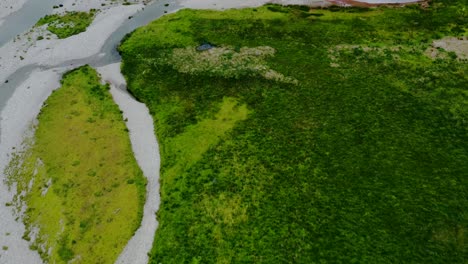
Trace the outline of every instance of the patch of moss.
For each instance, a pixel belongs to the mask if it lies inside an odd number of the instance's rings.
[[[36,26],[41,26],[47,24],[47,30],[55,34],[58,38],[63,39],[80,33],[86,31],[87,27],[91,24],[97,12],[97,11],[93,9],[89,12],[67,12],[63,14],[58,14],[48,15],[42,18],[37,22]]]

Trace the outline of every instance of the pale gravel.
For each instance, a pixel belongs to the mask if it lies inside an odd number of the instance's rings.
[[[153,120],[146,105],[135,100],[126,90],[126,82],[120,71],[120,63],[116,63],[96,69],[100,73],[103,81],[109,83],[111,88],[110,91],[114,100],[119,106],[123,113],[124,118],[129,119],[126,123],[129,131],[132,148],[138,163],[144,174],[147,179],[146,196],[146,201],[141,225],[129,242],[119,257],[116,263],[121,264],[144,264],[148,262],[148,253],[151,249],[153,242],[154,235],[158,226],[156,215],[160,203],[159,182],[160,159],[158,142],[157,142],[154,131]]]
[[[18,41],[11,41],[0,48],[0,67],[3,69],[0,72],[0,82],[4,82],[8,76],[20,68],[27,65],[36,64],[44,66],[52,66],[60,64],[70,60],[86,58],[98,53],[108,37],[130,16],[144,7],[140,4],[125,6],[117,6],[103,11],[99,13],[93,22],[85,32],[62,40],[57,39],[34,41],[33,46],[28,46],[29,40],[25,37]],[[24,58],[22,61],[20,55]]]
[[[447,51],[455,52],[460,59],[468,59],[468,37],[445,37],[443,38],[438,40],[434,40],[432,46],[435,48],[441,48]]]
[[[59,87],[59,79],[61,74],[59,70],[50,70],[46,71],[36,71],[32,72],[28,79],[17,87],[14,94],[10,99],[1,114],[0,160],[0,171],[3,172],[5,167],[9,163],[10,153],[14,148],[19,149],[23,140],[23,136],[28,130],[35,119],[41,108],[43,103],[50,94],[53,89]],[[10,191],[3,182],[4,175],[2,174],[2,182],[0,182],[0,221],[1,225],[0,242],[0,247],[7,246],[9,250],[2,250],[0,253],[0,263],[5,264],[26,263],[42,263],[38,253],[29,249],[28,242],[22,239],[25,229],[20,219],[16,220],[16,216],[12,214],[12,208],[4,205],[10,202],[15,192]]]
[[[14,93],[0,113],[1,130],[0,136],[0,222],[2,227],[0,231],[0,247],[6,246],[9,250],[0,250],[0,264],[27,264],[42,263],[38,253],[29,249],[28,242],[22,239],[25,229],[21,219],[16,220],[17,216],[13,215],[13,209],[4,205],[11,201],[15,190],[9,190],[4,183],[5,178],[4,171],[14,151],[13,147],[18,149],[23,141],[24,136],[40,111],[42,105],[52,90],[59,87],[59,81],[65,68],[42,71],[38,70],[32,72],[25,82],[16,87]],[[129,16],[134,14],[144,6],[139,4],[135,5],[113,7],[99,13],[94,21],[87,31],[64,40],[45,40],[31,43],[25,38],[15,42],[10,42],[0,48],[0,82],[4,82],[7,77],[21,67],[34,64],[53,67],[71,60],[85,58],[99,53],[105,41]],[[23,56],[24,60],[20,60],[19,56]]]
[[[28,0],[0,0],[0,26],[4,18],[13,13],[19,10]]]

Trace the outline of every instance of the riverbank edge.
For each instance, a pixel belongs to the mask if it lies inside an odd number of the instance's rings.
[[[0,190],[3,194],[0,198],[0,217],[5,234],[0,234],[0,246],[8,249],[3,251],[0,255],[0,263],[42,263],[38,253],[29,248],[29,243],[22,238],[26,228],[21,220],[22,215],[15,215],[9,205],[16,191],[14,185],[10,190],[4,182],[5,178],[4,171],[7,167],[14,153],[21,149],[25,136],[31,133],[30,127],[35,122],[43,104],[52,92],[59,87],[62,74],[71,69],[79,67],[81,65],[71,65],[64,67],[53,67],[72,60],[89,57],[99,53],[107,38],[131,15],[141,9],[144,5],[133,5],[129,6],[119,6],[111,8],[100,14],[91,25],[86,32],[72,37],[63,41],[56,40],[49,46],[41,48],[55,55],[55,59],[39,51],[34,53],[40,55],[32,57],[32,59],[26,58],[19,63],[13,60],[7,61],[8,68],[0,74],[1,80],[22,67],[29,65],[40,65],[32,71],[26,79],[19,84],[0,112],[0,165],[1,177]],[[0,48],[1,52],[7,54],[20,48],[22,43],[16,42],[10,44],[9,48],[5,50],[5,46]]]
[[[27,131],[27,127],[28,127],[26,124],[33,122],[34,118],[35,117],[31,118],[25,117],[21,120],[28,120],[25,125],[18,125],[21,127],[16,130],[19,132],[18,136],[21,140],[13,141],[10,142],[14,144],[8,144],[12,146],[12,147],[20,145],[21,141],[22,141],[22,135]],[[33,76],[44,74],[50,74],[50,72],[55,72],[53,73],[59,76],[61,75],[57,72],[57,69],[53,70],[43,71],[36,71],[30,75],[30,77],[24,82],[19,86],[24,86],[25,84],[30,83],[31,76],[35,75]],[[44,85],[49,86],[55,81],[53,80],[57,80],[61,77],[51,77],[51,78],[47,80],[47,84]],[[35,110],[32,112],[28,113],[30,117],[33,116],[37,116],[37,114],[40,110],[40,107],[39,110]],[[42,100],[36,100],[38,101],[32,104],[33,106],[42,105],[42,102],[46,100],[45,99],[40,102]],[[19,103],[17,107],[21,108],[21,107],[24,103],[24,102],[28,100],[24,100],[20,99],[21,103]],[[9,152],[10,154],[12,148],[8,149],[9,148],[5,148],[6,153],[6,156],[9,156]],[[6,111],[1,111],[1,113],[0,113],[3,119],[4,116],[9,116],[8,112],[7,114],[3,113]],[[11,115],[14,116],[23,116],[24,112],[23,110],[23,112],[17,115]],[[12,96],[21,96],[15,90],[15,94]],[[64,72],[66,70],[62,69],[61,68],[60,72]],[[51,87],[46,87],[48,88],[42,88],[45,89],[51,89]],[[73,60],[73,58],[70,58],[67,60]],[[34,63],[28,63],[30,64],[26,64],[26,65],[30,65]],[[3,151],[0,151],[0,152],[3,156]],[[0,139],[0,141],[5,142],[4,140]],[[241,8],[244,7],[248,7],[246,6],[241,6]],[[97,53],[93,53],[94,55],[99,53],[95,52]],[[28,97],[26,95],[23,99]],[[9,101],[8,103],[10,103],[11,99],[11,97]],[[21,255],[24,253],[21,253],[17,255]],[[1,208],[4,205],[0,205]],[[4,118],[1,122],[3,123]],[[27,263],[23,261],[22,263]],[[211,7],[206,7],[209,8],[213,8]],[[6,109],[8,106],[4,108]],[[153,234],[154,236],[154,231]]]

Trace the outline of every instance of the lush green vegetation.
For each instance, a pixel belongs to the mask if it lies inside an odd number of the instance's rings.
[[[46,29],[55,34],[58,38],[63,39],[80,33],[86,31],[87,27],[91,24],[97,12],[97,11],[93,9],[89,12],[67,12],[64,14],[59,14],[47,15],[39,20],[36,25],[37,26],[48,25]]]
[[[67,73],[64,77],[61,88],[54,92],[46,102],[39,117],[39,123],[29,147],[14,159],[8,172],[10,182],[18,185],[18,194],[15,198],[17,206],[26,205],[25,220],[27,230],[23,238],[31,242],[31,248],[38,250],[42,258],[50,263],[68,263],[71,259],[75,263],[114,263],[116,259],[141,222],[145,197],[145,180],[134,158],[125,124],[119,109],[112,100],[107,85],[101,85],[97,73],[87,65]]]
[[[267,6],[256,9],[232,10],[223,12],[183,10],[159,19],[127,36],[120,48],[124,63],[122,69],[132,93],[149,107],[154,118],[162,156],[162,202],[158,217],[160,223],[151,257],[153,263],[464,263],[468,257],[468,65],[453,53],[434,59],[425,54],[433,40],[447,35],[458,36],[467,35],[468,15],[465,1],[435,1],[426,10],[419,7],[366,9],[358,8],[312,10],[302,7]],[[194,52],[201,43],[211,43],[217,47],[206,51]]]

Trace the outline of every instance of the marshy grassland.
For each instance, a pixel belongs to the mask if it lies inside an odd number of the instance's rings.
[[[114,263],[128,241],[140,225],[145,197],[145,179],[134,158],[126,126],[119,108],[113,101],[108,90],[108,85],[101,85],[99,77],[95,70],[87,65],[64,74],[62,86],[49,97],[40,113],[34,136],[28,140],[28,146],[14,158],[7,172],[10,183],[17,183],[17,193],[14,204],[18,209],[25,204],[24,220],[27,230],[23,238],[31,242],[31,248],[37,250],[45,261],[50,263],[94,263]]]
[[[465,1],[433,0],[427,9],[415,5],[402,8],[343,8],[315,9],[270,5],[253,9],[218,11],[182,10],[157,20],[127,36],[119,48],[123,59],[122,71],[134,96],[148,106],[153,117],[161,148],[162,168],[161,206],[158,215],[159,225],[151,255],[151,263],[464,263],[468,257],[468,64],[454,53],[438,49],[446,55],[432,58],[425,53],[434,40],[447,36],[467,36],[468,12]],[[208,43],[215,47],[204,51],[196,51],[197,46]]]
[[[60,39],[64,39],[69,37],[80,33],[86,31],[87,27],[93,22],[94,18],[98,11],[93,9],[88,12],[78,12],[74,11],[70,12],[66,12],[63,14],[57,14],[47,15],[39,20],[36,24],[36,26],[40,26],[47,25],[47,30],[56,35]]]

